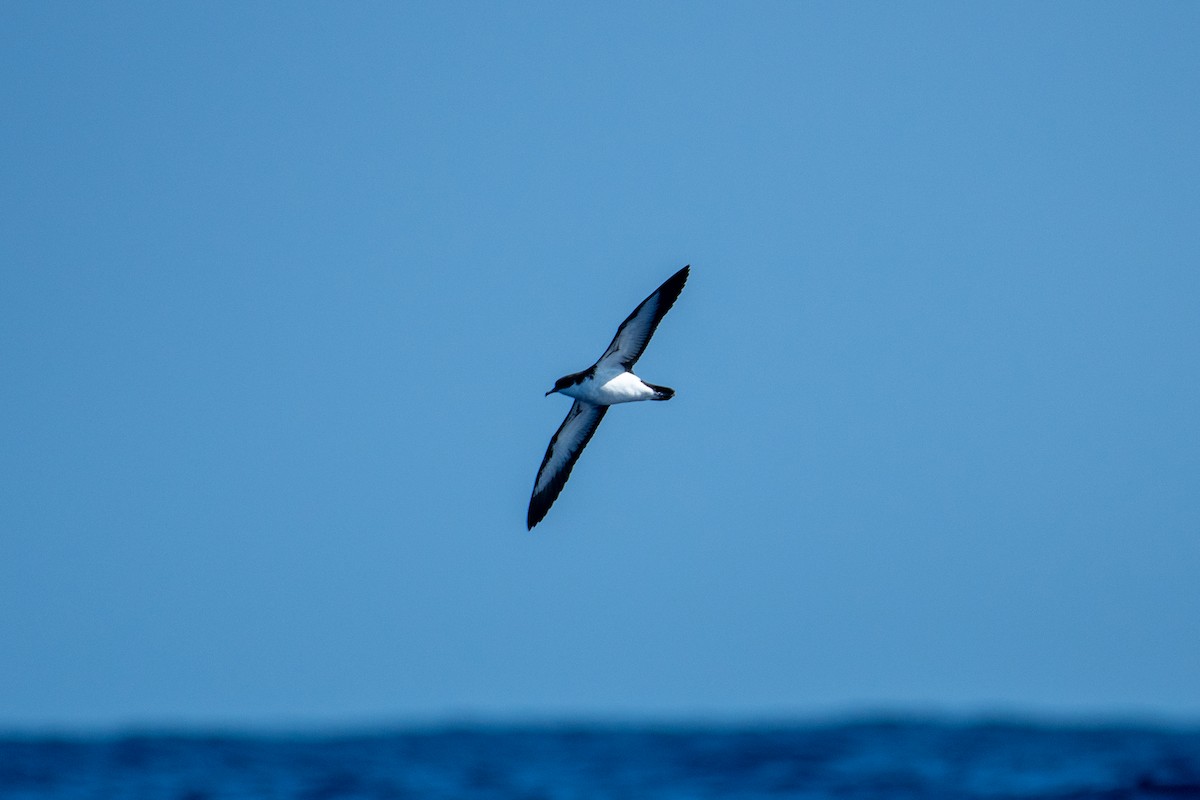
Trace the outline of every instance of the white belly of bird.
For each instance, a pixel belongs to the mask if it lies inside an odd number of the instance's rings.
[[[580,400],[598,405],[609,405],[627,402],[650,400],[656,393],[633,374],[622,370],[618,372],[598,373],[581,384],[564,389],[561,393]]]

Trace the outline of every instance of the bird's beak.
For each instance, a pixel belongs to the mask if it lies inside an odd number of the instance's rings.
[[[552,388],[551,390],[545,393],[545,396],[549,396],[551,394],[555,393],[556,390]]]

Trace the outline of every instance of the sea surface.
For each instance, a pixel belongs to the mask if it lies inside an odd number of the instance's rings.
[[[0,735],[0,798],[207,800],[219,798],[518,798],[529,800],[743,798],[1200,798],[1200,727],[1067,726],[1003,723],[857,721],[842,723],[752,727],[630,727],[619,726],[461,727],[352,734],[129,734],[94,736]]]

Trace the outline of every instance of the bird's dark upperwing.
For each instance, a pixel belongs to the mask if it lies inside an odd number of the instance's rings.
[[[690,266],[685,266],[667,280],[640,304],[621,325],[608,348],[597,363],[614,362],[625,369],[630,369],[642,354],[659,323],[678,297],[688,277]]]
[[[563,422],[551,440],[536,478],[527,516],[527,525],[530,530],[542,520],[562,490],[578,458],[606,413],[608,407],[576,400]]]

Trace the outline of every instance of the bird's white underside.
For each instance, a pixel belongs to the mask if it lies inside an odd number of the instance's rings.
[[[559,393],[596,405],[607,405],[652,399],[657,393],[634,374],[619,367],[607,368],[597,368],[595,374],[581,383],[562,390]]]

